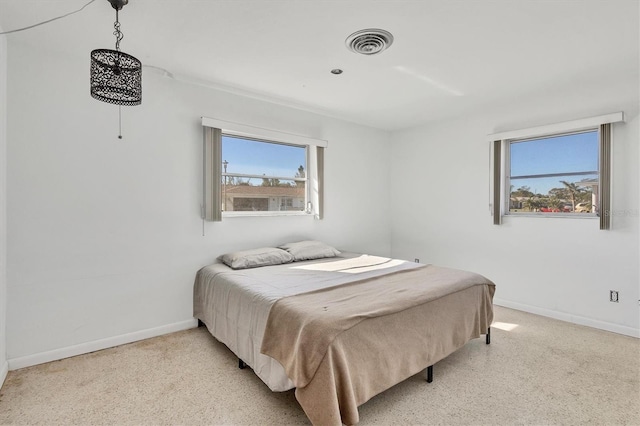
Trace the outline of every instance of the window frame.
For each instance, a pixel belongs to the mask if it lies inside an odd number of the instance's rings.
[[[309,206],[310,194],[310,188],[308,176],[309,164],[309,146],[300,144],[287,143],[263,138],[243,136],[239,136],[223,129],[221,136],[251,141],[261,143],[281,145],[302,148],[305,150],[305,177],[301,178],[277,176],[265,175],[257,175],[234,173],[226,173],[222,171],[221,176],[223,179],[227,176],[244,177],[248,178],[263,179],[263,178],[284,180],[301,181],[305,182],[305,195],[304,204],[305,208],[303,210],[287,211],[279,210],[249,211],[222,210],[222,217],[269,216],[307,216],[310,212]],[[226,202],[224,192],[221,192],[222,201],[221,205],[224,207]],[[268,204],[271,197],[267,197]],[[246,197],[250,199],[256,197]],[[222,155],[224,158],[224,151]]]
[[[204,221],[220,222],[224,217],[273,216],[311,216],[319,220],[323,219],[324,185],[324,164],[325,150],[329,143],[325,140],[283,131],[253,126],[207,117],[201,117],[203,129],[203,195],[201,209],[201,216]],[[263,142],[306,147],[306,172],[305,209],[301,211],[262,211],[240,212],[221,212],[222,194],[220,190],[222,179],[222,134],[235,137]]]
[[[515,139],[529,139],[585,130],[596,127],[599,129],[599,157],[598,166],[600,187],[598,211],[596,215],[599,219],[599,226],[601,230],[611,229],[612,167],[613,167],[611,154],[614,124],[626,121],[623,111],[603,115],[523,129],[499,132],[487,135],[487,139],[490,143],[490,162],[489,209],[495,225],[502,225],[504,217],[541,217],[552,218],[559,217],[555,215],[507,214],[504,206],[508,207],[508,202],[506,182],[506,164],[507,157],[505,153],[507,141]],[[580,218],[581,215],[565,215],[560,217],[569,217]]]
[[[504,215],[509,216],[542,217],[583,218],[598,218],[598,212],[577,214],[574,212],[510,212],[511,192],[511,148],[513,143],[533,142],[537,140],[542,140],[586,133],[596,132],[598,140],[597,160],[598,170],[594,171],[573,172],[568,172],[565,174],[547,174],[529,175],[533,178],[538,177],[550,177],[554,175],[563,176],[586,174],[592,175],[596,173],[599,187],[601,181],[600,176],[600,157],[602,138],[600,134],[601,130],[599,126],[593,126],[593,127],[576,130],[572,130],[530,137],[513,138],[503,140],[504,163],[504,193],[502,198]],[[600,206],[600,191],[598,191],[596,203],[597,202],[596,206]]]

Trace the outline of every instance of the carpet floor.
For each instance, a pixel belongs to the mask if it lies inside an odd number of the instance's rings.
[[[427,384],[421,372],[373,398],[359,408],[360,424],[403,425],[433,424],[452,425],[640,425],[640,339],[580,326],[497,306],[491,344],[486,346],[484,338],[476,339],[434,366],[434,383]],[[273,393],[249,369],[239,370],[235,356],[202,327],[10,372],[0,392],[0,425],[268,425],[309,424],[307,418],[295,399],[293,391]]]

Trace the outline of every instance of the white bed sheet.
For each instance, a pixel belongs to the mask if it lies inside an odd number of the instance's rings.
[[[420,264],[396,259],[349,253],[344,253],[335,258],[298,262],[282,265],[240,270],[233,270],[224,264],[216,263],[205,267],[198,271],[194,288],[194,316],[202,321],[214,337],[226,345],[241,359],[248,364],[272,391],[283,391],[293,388],[293,384],[286,375],[282,366],[272,358],[259,353],[270,309],[277,300],[284,297],[309,292],[367,278],[379,276],[400,270],[414,268]]]

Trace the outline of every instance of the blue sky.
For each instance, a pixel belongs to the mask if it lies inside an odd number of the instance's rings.
[[[594,171],[598,171],[598,131],[589,132],[537,140],[512,143],[510,148],[512,185],[514,190],[523,186],[529,186],[534,193],[546,195],[550,189],[563,187],[560,181],[578,182],[584,179],[597,177],[597,175],[561,176],[542,178],[513,179],[513,177],[527,175]]]
[[[534,193],[547,194],[550,189],[562,187],[561,180],[576,182],[588,178],[594,178],[598,175],[562,176],[539,178],[512,179],[517,176],[541,174],[591,171],[598,170],[598,135],[596,131],[544,139],[512,143],[510,148],[512,185],[514,190],[527,185]],[[231,137],[222,136],[222,160],[228,162],[227,173],[234,173],[289,177],[294,177],[300,165],[306,165],[306,148],[279,144],[267,143]],[[253,185],[261,182],[252,182]]]
[[[259,142],[232,137],[222,136],[222,160],[228,162],[227,169],[228,173],[250,174],[289,177],[295,177],[299,166],[306,164],[306,148],[279,144]],[[258,184],[262,182],[252,182],[252,184]]]

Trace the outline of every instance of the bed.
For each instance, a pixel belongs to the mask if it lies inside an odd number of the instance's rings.
[[[485,334],[489,343],[489,329],[493,316],[493,296],[496,286],[483,276],[470,272],[356,253],[336,253],[328,257],[305,260],[304,256],[266,266],[233,268],[220,261],[197,271],[194,287],[194,315],[212,334],[238,356],[240,366],[249,365],[260,379],[273,391],[284,391],[294,388],[297,400],[313,424],[356,424],[359,420],[357,407],[379,393],[425,369],[431,379],[433,365],[473,339]]]

